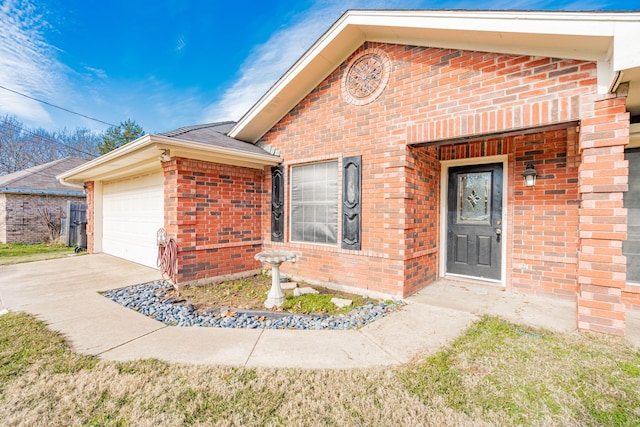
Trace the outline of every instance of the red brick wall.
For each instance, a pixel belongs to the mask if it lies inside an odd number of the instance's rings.
[[[595,64],[588,62],[370,43],[361,47],[265,135],[261,142],[279,150],[286,166],[359,154],[363,156],[363,224],[362,251],[345,251],[338,248],[287,242],[281,244],[269,243],[269,215],[265,207],[264,230],[265,246],[290,248],[302,256],[296,265],[283,265],[283,270],[304,277],[407,296],[436,279],[440,252],[439,244],[440,160],[452,159],[451,155],[440,158],[441,151],[405,148],[411,144],[581,119],[586,98],[591,99],[596,90]],[[519,205],[512,205],[512,226],[523,236],[509,248],[518,258],[520,270],[507,278],[513,286],[526,291],[568,295],[575,290],[575,270],[577,262],[577,232],[568,229],[577,225],[578,198],[575,189],[577,174],[575,139],[569,145],[566,136],[546,136],[543,140],[511,138],[506,150],[490,144],[484,151],[468,151],[465,156],[488,156],[504,152],[510,155],[510,168],[513,195],[518,190],[526,158],[531,157],[542,175],[534,194],[541,194],[544,211],[535,216],[545,230],[541,235],[545,245],[538,244],[533,255],[523,247],[537,239],[526,228],[524,221],[532,193],[521,193]],[[362,106],[350,105],[342,95],[341,80],[349,60],[366,49],[381,49],[388,55],[392,69],[387,88],[377,100]],[[539,153],[541,143],[552,151]]]
[[[437,279],[438,275],[440,224],[439,204],[440,200],[440,172],[439,151],[437,147],[408,149],[406,175],[407,197],[405,201],[406,205],[406,215],[405,242],[406,246],[405,259],[405,275],[404,294],[412,294]]]
[[[262,190],[263,174],[261,170],[212,163],[173,157],[171,161],[163,163],[165,179],[165,227],[169,235],[176,239],[178,247],[178,283],[245,272],[260,268],[260,263],[254,260],[254,256],[261,248],[264,195]]]
[[[625,328],[625,306],[622,300],[622,291],[626,286],[626,259],[622,254],[622,242],[627,236],[627,213],[623,205],[623,194],[628,188],[628,162],[624,158],[624,147],[629,141],[629,116],[625,107],[625,98],[611,95],[603,99],[595,99],[583,119],[580,143],[582,158],[579,171],[579,189],[581,196],[581,208],[579,213],[580,241],[578,280],[578,325],[580,329],[623,335]]]
[[[576,151],[577,139],[575,133],[575,127],[571,129],[515,138],[515,163],[512,167],[513,196],[511,202],[513,207],[512,238],[512,286],[519,290],[575,298],[577,287],[578,219],[579,196],[577,189],[578,173]],[[536,186],[532,188],[525,187],[522,177],[526,165],[532,163],[538,173]]]
[[[374,160],[377,155],[366,151],[346,151],[342,153],[337,151],[323,155],[304,157],[304,153],[316,154],[315,150],[305,151],[302,147],[299,152],[300,157],[292,160],[285,160],[285,183],[289,182],[289,166],[296,164],[331,159],[339,159],[351,155],[362,154],[363,159],[362,206],[362,251],[340,249],[339,245],[331,246],[294,242],[289,242],[289,224],[285,220],[285,243],[271,243],[270,226],[270,214],[271,186],[270,173],[265,174],[267,182],[264,187],[268,190],[264,209],[263,226],[264,249],[285,249],[294,251],[298,256],[297,263],[284,263],[281,267],[282,272],[314,282],[350,286],[381,293],[396,295],[401,295],[404,284],[403,264],[404,216],[403,212],[404,191],[399,191],[401,181],[395,186],[387,188],[379,181],[372,177],[384,175],[387,165],[376,165]],[[285,210],[288,214],[290,202],[289,186],[285,184]],[[342,186],[338,186],[338,201],[342,196]],[[390,222],[384,216],[392,216],[394,221]],[[339,219],[338,226],[340,237],[341,223]],[[317,152],[322,152],[321,147],[317,147]],[[339,172],[339,182],[341,183],[341,172]]]
[[[508,155],[508,187],[503,193],[507,200],[508,210],[502,213],[509,227],[504,236],[504,250],[508,252],[505,283],[506,287],[524,293],[546,294],[575,298],[577,288],[578,216],[579,199],[577,187],[579,160],[576,156],[577,137],[574,127],[566,129],[456,144],[442,145],[440,151],[440,160],[454,160],[481,157],[484,152],[494,155]],[[538,175],[535,187],[525,188],[522,176],[527,164],[533,164]]]
[[[415,48],[415,54],[403,60],[403,67],[409,68],[411,78],[424,69],[418,88],[424,88],[424,96],[417,96],[406,113],[407,137],[409,143],[437,140],[557,123],[580,119],[585,109],[585,100],[592,101],[590,97],[596,90],[596,64],[591,62],[487,53]],[[410,90],[415,88],[415,79],[406,77],[401,84]],[[419,65],[412,62],[419,61]]]
[[[622,291],[622,300],[628,310],[629,309],[640,310],[640,285],[634,284],[628,284]]]

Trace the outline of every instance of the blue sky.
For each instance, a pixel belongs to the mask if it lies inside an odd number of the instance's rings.
[[[0,0],[0,86],[109,123],[117,124],[129,118],[133,119],[149,133],[157,133],[188,125],[226,120],[238,120],[299,57],[325,31],[348,9],[476,9],[479,3],[471,0],[437,1],[320,0],[260,1],[180,0]],[[83,127],[102,132],[107,125],[65,112],[0,88],[0,115],[14,115],[28,127],[42,127],[49,130]],[[481,3],[482,9],[555,10],[630,10],[635,0],[489,0]]]

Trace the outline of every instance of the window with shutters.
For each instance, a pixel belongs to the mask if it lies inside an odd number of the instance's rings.
[[[291,241],[296,242],[316,243],[333,245],[337,244],[338,228],[338,161],[330,161],[296,166],[291,167]]]
[[[297,242],[337,245],[339,240],[343,249],[361,250],[362,197],[361,192],[362,168],[362,156],[350,156],[342,159],[341,165],[336,161],[328,161],[291,167],[290,176],[290,241]],[[284,211],[283,203],[278,202],[277,194],[281,194],[283,170],[280,168],[272,170],[273,179],[272,224],[272,240],[277,242],[283,228],[282,217],[279,213]],[[338,168],[342,167],[342,192],[341,211],[339,207],[338,190],[340,186]],[[339,236],[339,215],[341,215],[341,236]]]

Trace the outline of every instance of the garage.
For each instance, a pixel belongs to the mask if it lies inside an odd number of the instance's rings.
[[[164,181],[162,172],[157,172],[121,180],[104,182],[102,196],[102,252],[152,267],[156,267],[157,254],[156,237],[157,230],[164,226],[164,198],[163,185]]]

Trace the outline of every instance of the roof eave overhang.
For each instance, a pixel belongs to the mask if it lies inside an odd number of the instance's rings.
[[[281,158],[267,154],[253,153],[240,150],[226,148],[159,135],[146,135],[100,157],[57,176],[59,181],[67,185],[80,186],[89,181],[109,181],[152,172],[160,170],[162,161],[169,158],[162,156],[181,157],[217,163],[258,169],[281,163]]]
[[[598,89],[601,94],[615,89],[615,83],[622,72],[633,78],[640,73],[640,44],[634,41],[640,39],[640,13],[562,12],[428,11],[347,11],[274,85],[241,119],[228,134],[233,138],[255,143],[355,50],[366,41],[403,44],[407,45],[480,51],[594,61],[598,66]]]
[[[0,193],[5,194],[33,195],[50,196],[67,196],[80,197],[84,197],[87,195],[82,191],[55,190],[47,190],[27,189],[7,187],[0,187]]]

